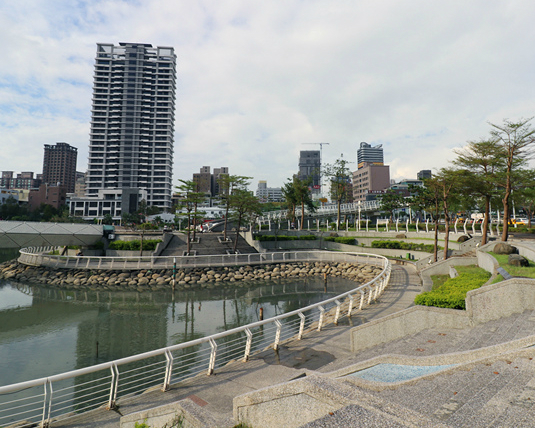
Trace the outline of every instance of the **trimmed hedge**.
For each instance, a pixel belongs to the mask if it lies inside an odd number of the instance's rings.
[[[355,238],[351,237],[325,237],[324,240],[326,241],[349,245],[357,245]]]
[[[304,240],[315,240],[317,239],[315,235],[303,235],[299,236],[275,235],[256,235],[254,239],[262,242],[263,241],[281,241]]]
[[[431,291],[419,294],[415,299],[415,304],[445,308],[460,309],[466,309],[465,297],[468,291],[479,288],[490,279],[490,274],[482,269],[470,269],[470,272],[460,272],[457,277],[448,279],[444,284]]]
[[[384,240],[377,240],[373,241],[371,247],[375,248],[398,249],[415,251],[432,252],[434,251],[434,245],[432,244],[412,243],[400,241]],[[437,249],[442,249],[439,245]]]
[[[131,241],[114,241],[110,243],[109,248],[110,250],[125,251],[139,251],[141,247],[141,240],[133,240]],[[154,251],[158,243],[163,241],[159,239],[147,239],[143,241],[143,251]]]

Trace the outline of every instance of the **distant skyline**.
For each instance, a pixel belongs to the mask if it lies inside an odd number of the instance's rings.
[[[323,163],[333,163],[342,153],[353,171],[357,168],[356,155],[360,143],[382,144],[392,179],[415,178],[419,170],[441,168],[454,158],[453,149],[462,147],[467,141],[487,137],[492,123],[535,116],[534,58],[530,53],[535,41],[535,3],[526,0],[429,2],[424,0],[362,2],[278,0],[268,2],[230,1],[105,0],[53,1],[25,0],[0,4],[0,36],[3,42],[3,56],[0,66],[0,139],[2,150],[0,170],[42,172],[44,145],[65,142],[78,148],[78,171],[87,170],[94,61],[97,43],[134,42],[173,47],[177,56],[177,86],[173,186],[181,179],[188,179],[204,165],[229,167],[233,174],[253,176],[251,188],[255,189],[259,180],[267,180],[269,187],[277,187],[298,170],[299,151],[319,149],[319,142],[330,143],[323,147]]]

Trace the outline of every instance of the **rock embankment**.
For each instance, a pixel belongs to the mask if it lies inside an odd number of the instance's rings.
[[[68,289],[84,289],[109,290],[134,289],[140,291],[147,291],[172,288],[173,283],[173,269],[157,270],[144,270],[128,271],[56,269],[29,266],[21,264],[16,261],[9,261],[0,264],[0,279],[9,279],[26,283]],[[247,282],[259,280],[275,280],[281,278],[303,277],[315,275],[340,276],[359,283],[366,283],[380,274],[382,267],[363,264],[308,262],[295,263],[273,264],[268,265],[178,269],[176,273],[176,288],[180,289],[203,288],[213,288],[228,282]]]

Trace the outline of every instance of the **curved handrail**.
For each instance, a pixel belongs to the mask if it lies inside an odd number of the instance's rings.
[[[359,310],[363,308],[364,304],[369,304],[381,294],[390,279],[391,265],[386,257],[364,253],[337,253],[317,251],[314,252],[294,252],[299,253],[329,254],[331,261],[334,256],[347,262],[353,262],[362,257],[370,264],[383,266],[381,273],[372,280],[349,291],[314,304],[263,320],[194,340],[92,366],[42,378],[0,387],[0,425],[4,425],[1,415],[2,404],[1,398],[8,394],[34,387],[43,387],[45,393],[40,392],[36,397],[43,397],[39,408],[33,409],[34,413],[38,412],[43,415],[41,422],[50,426],[51,417],[54,400],[52,384],[63,380],[79,378],[81,376],[106,370],[110,371],[108,408],[114,408],[118,398],[119,380],[119,368],[129,363],[142,361],[154,357],[162,356],[166,357],[165,366],[165,375],[159,374],[157,385],[162,385],[162,391],[167,390],[172,382],[173,362],[173,352],[190,348],[207,343],[211,345],[210,358],[207,369],[208,375],[214,372],[217,353],[217,340],[241,333],[246,333],[242,340],[247,340],[243,360],[247,361],[251,348],[252,336],[251,330],[268,325],[275,326],[277,330],[273,344],[275,350],[279,345],[282,325],[280,321],[298,315],[300,319],[300,328],[296,339],[302,339],[307,313],[315,309],[319,309],[320,313],[317,329],[321,330],[324,320],[324,313],[328,305],[334,304],[331,309],[336,308],[336,314],[333,323],[337,323],[343,301],[349,299],[347,316],[350,316],[353,309],[354,295],[360,296]],[[207,368],[194,367],[195,372],[189,373],[192,377]],[[139,386],[138,393],[147,388],[146,384]],[[63,416],[69,413],[70,409],[54,417]],[[126,383],[124,375],[120,378]],[[309,319],[314,320],[311,314]],[[152,364],[147,360],[147,365]],[[97,405],[103,405],[102,401]],[[293,333],[291,337],[297,336]]]

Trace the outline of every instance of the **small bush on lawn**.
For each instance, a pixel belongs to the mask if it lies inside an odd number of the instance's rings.
[[[444,284],[436,288],[432,291],[422,293],[415,297],[415,305],[422,305],[456,309],[465,309],[465,303],[466,293],[471,290],[481,287],[490,277],[490,273],[480,268],[474,267],[466,267],[458,266],[456,268],[459,273],[457,277],[448,279]]]

